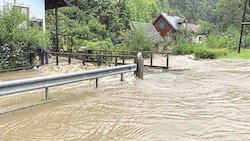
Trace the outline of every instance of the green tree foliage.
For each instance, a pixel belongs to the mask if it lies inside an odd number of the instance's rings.
[[[132,21],[136,21],[145,22],[152,21],[153,16],[155,18],[159,15],[160,11],[156,1],[152,0],[127,0],[127,7],[130,12],[130,16]]]
[[[193,53],[194,47],[195,44],[189,42],[185,36],[184,34],[180,33],[179,33],[175,35],[176,37],[176,45],[175,43],[172,47],[172,52],[173,54],[182,55],[189,54]]]
[[[196,22],[200,20],[208,21],[209,22],[216,23],[218,22],[215,10],[216,8],[216,4],[218,0],[184,0],[180,1],[174,0],[168,0],[169,4],[171,9],[177,9],[181,12],[176,14],[180,14],[181,13],[185,15],[187,21],[190,22]]]
[[[111,40],[109,39],[104,39],[106,40],[98,41],[85,41],[85,42],[84,44],[89,48],[87,49],[96,50],[102,50],[109,51],[114,50],[114,46]]]
[[[87,45],[92,47],[102,41],[111,40],[114,45],[122,45],[123,49],[133,50],[148,50],[149,48],[144,45],[138,37],[145,38],[133,29],[129,30],[131,21],[146,22],[153,22],[158,16],[162,12],[174,11],[176,16],[184,16],[186,21],[190,23],[197,23],[201,25],[201,30],[195,34],[208,35],[207,39],[210,43],[210,46],[207,42],[200,45],[213,49],[218,48],[225,44],[224,48],[236,49],[237,37],[235,35],[233,39],[229,37],[228,30],[230,29],[231,33],[238,33],[243,11],[242,5],[244,1],[234,0],[231,1],[225,0],[147,0],[70,0],[72,6],[59,9],[59,33],[72,35],[75,40],[75,45],[79,46]],[[190,44],[185,36],[181,37],[177,36],[177,42],[174,46],[176,50],[177,54],[184,54],[193,52],[196,45]],[[49,23],[47,25],[51,31],[54,31],[54,18],[53,11],[48,11],[46,17],[47,18],[52,18],[52,20],[45,20]],[[244,39],[243,43],[245,47],[250,44],[247,40],[250,38],[244,35]],[[246,28],[245,33],[248,33],[250,28]],[[234,44],[226,39],[234,40]],[[250,19],[248,13],[246,17]],[[134,38],[132,34],[136,35]],[[191,34],[187,34],[186,35],[191,36]],[[184,52],[180,50],[185,49]],[[235,28],[229,28],[231,27],[237,27]],[[229,48],[228,44],[231,44]],[[214,48],[211,47],[213,44]]]
[[[49,41],[48,37],[44,32],[42,28],[38,27],[38,25],[34,25],[34,27],[30,27],[30,22],[27,15],[21,12],[21,9],[15,8],[13,8],[13,5],[5,4],[2,9],[0,9],[0,43],[0,53],[4,53],[9,55],[1,55],[0,57],[0,61],[1,59],[0,65],[4,64],[4,66],[0,68],[0,69],[7,68],[17,67],[21,67],[28,64],[29,60],[23,53],[24,52],[28,52],[33,51],[37,48],[36,47],[38,44],[44,47],[46,47]],[[17,52],[21,54],[19,55],[15,55],[13,54]]]
[[[233,26],[238,28],[239,30],[240,28],[240,27],[242,19],[243,8],[244,2],[240,0],[229,0],[231,1],[225,0],[219,0],[217,4],[217,8],[216,11],[221,20],[221,21],[220,25],[222,30],[226,30],[229,26]]]
[[[208,21],[199,20],[198,23],[200,26],[200,30],[196,33],[202,35],[207,35],[208,34],[217,32],[217,30],[216,26],[212,23],[206,22]]]
[[[31,45],[37,45],[39,44],[44,46],[45,47],[48,43],[48,39],[47,35],[43,32],[43,29],[42,29],[37,26],[31,27],[29,23],[29,20],[26,14],[21,13],[21,9],[17,9],[13,8],[13,5],[5,5],[2,10],[1,8],[0,11],[0,40],[0,46],[7,44],[9,48],[10,52],[21,51],[19,50],[25,51],[34,50]]]
[[[121,35],[122,44],[119,49],[121,50],[130,51],[148,51],[152,50],[152,48],[156,43],[154,39],[155,38],[153,34],[144,29],[148,29],[143,27],[136,28],[132,27],[131,26],[131,30],[127,30],[127,31],[121,33],[122,37]]]
[[[70,35],[74,37],[74,41],[76,46],[80,47],[84,40],[95,41],[99,40],[100,41],[105,40],[108,38],[112,40],[113,44],[119,44],[121,41],[119,37],[121,32],[126,30],[130,28],[129,24],[132,21],[137,21],[152,22],[159,15],[160,11],[157,5],[161,4],[163,10],[165,5],[166,7],[168,3],[161,0],[163,3],[159,3],[158,1],[150,0],[145,1],[141,0],[133,1],[135,0],[101,0],[103,1],[95,0],[70,0],[72,6],[59,9],[59,34]],[[46,25],[48,30],[54,33],[55,29],[54,10],[49,10],[51,11],[46,11]],[[55,35],[51,35],[52,37]]]
[[[156,0],[157,4],[159,8],[160,12],[168,12],[170,10],[169,5],[169,3],[165,0]]]

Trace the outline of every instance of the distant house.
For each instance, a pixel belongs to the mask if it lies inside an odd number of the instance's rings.
[[[197,43],[201,43],[205,40],[206,36],[204,35],[202,35],[198,34],[198,32],[200,29],[200,25],[198,24],[188,23],[187,26],[187,30],[191,31],[192,35],[191,40],[192,38],[192,42]]]
[[[197,24],[188,23],[187,26],[188,29],[194,33],[198,32],[200,28],[200,26],[201,25]]]
[[[31,22],[29,23],[38,23],[44,30],[45,32],[45,10],[53,9],[56,7],[62,7],[70,4],[69,3],[67,0],[0,0],[0,9],[6,4],[11,4],[15,7],[13,8],[20,8],[22,12],[28,16]]]
[[[176,16],[172,13],[168,12],[170,13],[160,13],[160,14],[153,23],[153,24],[156,29],[160,34],[163,37],[170,34],[173,34],[179,30],[180,26],[184,25],[185,20],[181,18],[177,16]]]
[[[155,28],[151,23],[146,23],[136,22],[132,22],[132,24],[135,28],[139,28],[142,27],[145,31],[145,33],[147,33],[151,34],[154,38],[156,42],[163,42],[164,40],[157,30]]]

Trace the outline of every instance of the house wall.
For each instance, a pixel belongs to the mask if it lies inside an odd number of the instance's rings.
[[[154,26],[160,34],[162,37],[163,37],[169,34],[174,34],[176,32],[166,20],[161,16],[159,16],[157,20],[154,22]],[[164,23],[164,29],[160,29],[160,23]]]
[[[28,7],[29,9],[29,18],[32,19],[38,19],[43,21],[43,28],[45,32],[45,0],[15,0],[17,2],[14,4],[14,0],[4,0],[0,0],[0,8],[6,4],[6,3],[10,3],[15,5],[15,6]]]

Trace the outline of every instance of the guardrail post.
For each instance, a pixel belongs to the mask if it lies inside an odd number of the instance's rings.
[[[98,86],[99,78],[96,78],[96,88],[98,88],[99,84]]]
[[[137,67],[136,76],[141,79],[143,79],[143,75],[144,65],[144,60],[142,56],[142,53],[140,52],[138,52],[137,57]]]
[[[124,81],[124,74],[122,72],[121,77],[121,81]]]
[[[48,87],[45,87],[45,100],[49,100],[49,92]]]

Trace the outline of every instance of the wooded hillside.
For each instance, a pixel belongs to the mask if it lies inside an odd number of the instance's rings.
[[[173,11],[177,15],[183,18],[188,22],[202,24],[203,30],[211,32],[211,30],[226,31],[230,26],[235,28],[235,30],[240,30],[240,24],[243,11],[243,1],[235,0],[180,0],[114,0],[69,0],[72,6],[59,9],[59,34],[70,35],[74,37],[76,46],[86,45],[90,42],[104,41],[111,42],[115,45],[121,43],[120,34],[130,28],[130,24],[132,21],[149,22],[153,22],[161,12]],[[47,11],[46,16],[47,31],[55,32],[54,21],[54,11]]]

